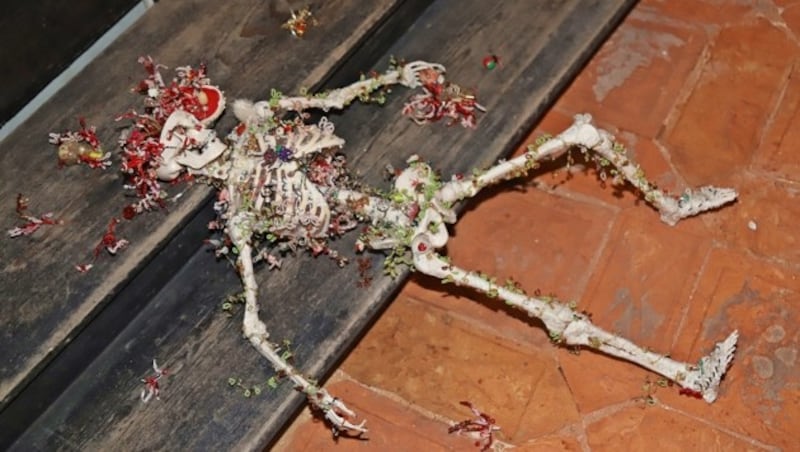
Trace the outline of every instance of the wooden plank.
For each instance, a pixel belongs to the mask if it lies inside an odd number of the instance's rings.
[[[30,0],[19,2],[11,2],[3,7],[4,11],[0,19],[0,42],[5,43],[0,54],[0,67],[5,68],[0,73],[0,85],[4,88],[0,92],[0,125],[7,121],[53,79],[137,4],[141,0],[93,0],[77,2],[66,2],[59,0]]]
[[[114,171],[92,171],[83,166],[56,170],[55,149],[47,143],[48,132],[76,128],[78,116],[100,126],[99,135],[109,150],[114,147],[120,126],[111,119],[141,101],[128,90],[142,77],[136,58],[149,53],[168,66],[207,62],[214,82],[225,87],[228,98],[266,96],[270,86],[287,92],[318,84],[330,75],[344,57],[402,3],[415,3],[390,0],[373,1],[368,9],[352,0],[330,0],[316,10],[321,22],[300,41],[279,26],[288,16],[270,14],[269,4],[259,0],[232,0],[222,8],[216,3],[176,0],[157,4],[140,21],[0,145],[0,193],[3,227],[10,228],[17,222],[13,204],[18,192],[31,198],[30,212],[52,212],[66,224],[46,228],[30,237],[11,239],[5,237],[0,252],[0,291],[5,295],[0,310],[0,407],[4,407],[37,372],[134,276],[163,244],[189,219],[208,196],[209,189],[194,189],[163,211],[137,217],[135,222],[121,224],[120,234],[130,240],[133,245],[113,259],[105,256],[97,260],[93,270],[84,276],[73,269],[74,264],[92,261],[92,251],[111,216],[120,217],[120,209],[127,203],[119,174]],[[226,118],[221,122],[230,126],[234,120]]]
[[[218,309],[223,296],[240,291],[238,280],[227,264],[214,261],[205,251],[198,250],[127,327],[24,435],[16,444],[17,449],[154,449],[159,448],[259,450],[273,438],[303,400],[286,385],[247,400],[226,384],[229,377],[242,378],[245,384],[263,383],[270,375],[269,366],[241,339],[239,315],[229,318]],[[351,161],[369,183],[380,184],[382,167],[388,162],[400,168],[410,153],[417,153],[449,173],[484,165],[511,151],[625,13],[634,1],[518,0],[489,5],[481,0],[438,0],[387,53],[411,60],[420,58],[445,63],[454,82],[478,89],[480,101],[490,109],[474,131],[436,124],[421,129],[398,115],[408,93],[396,91],[384,107],[356,106],[332,119],[348,142],[345,150]],[[376,278],[369,290],[355,289],[359,276],[352,266],[343,272],[325,259],[298,258],[287,261],[282,271],[258,273],[263,312],[275,342],[287,339],[293,342],[298,366],[311,376],[325,376],[390,298],[398,282],[380,276],[380,256],[371,256]],[[138,401],[139,379],[146,375],[153,356],[172,369],[174,374],[165,380],[163,401],[143,404]],[[501,56],[504,66],[490,73],[481,67],[482,57],[492,51]],[[351,249],[352,237],[337,244],[343,251]],[[239,80],[230,78],[231,88]]]

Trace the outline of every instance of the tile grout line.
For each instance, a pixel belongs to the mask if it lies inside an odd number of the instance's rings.
[[[776,118],[779,114],[790,87],[792,79],[792,75],[797,67],[798,59],[795,59],[793,63],[787,66],[786,72],[783,74],[782,83],[772,101],[770,111],[764,121],[763,126],[756,142],[754,151],[747,162],[746,169],[751,170],[758,167],[761,159],[762,153],[757,151],[762,149],[769,134],[775,126]],[[781,140],[785,137],[782,134]]]
[[[701,264],[688,295],[688,299],[683,301],[680,316],[680,320],[672,338],[669,349],[670,351],[674,351],[681,336],[681,333],[687,321],[692,302],[694,299],[705,271],[710,260],[712,254],[716,248],[713,244],[707,249]],[[691,351],[690,349],[687,353]]]
[[[585,416],[581,413],[571,385],[564,372],[560,364],[559,356],[556,352],[555,357],[558,368],[559,375],[569,391],[576,411],[579,415],[579,421],[565,426],[558,430],[556,434],[565,435],[563,434],[574,435],[580,445],[583,452],[592,452],[588,442],[588,436],[586,430]]]
[[[599,268],[600,262],[607,249],[611,247],[611,240],[612,234],[620,221],[621,209],[615,211],[612,217],[606,226],[606,229],[598,244],[597,250],[593,255],[586,269],[584,278],[578,285],[579,287],[580,299],[583,300],[587,298],[587,290],[591,279],[598,271],[602,272],[602,268]]]
[[[777,6],[774,1],[770,0],[769,4],[772,8],[768,13],[758,6],[757,4],[756,9],[751,10],[751,14],[757,18],[762,18],[768,21],[773,27],[778,28],[782,31],[795,43],[799,43],[797,37],[787,24],[781,13],[783,8]]]
[[[405,295],[405,297],[415,303],[435,311],[440,315],[445,314],[452,317],[455,320],[464,323],[468,329],[457,327],[463,331],[470,334],[474,332],[481,336],[482,340],[490,339],[494,338],[499,340],[497,345],[505,347],[512,350],[518,350],[522,349],[524,352],[530,348],[534,348],[538,351],[555,354],[540,346],[541,344],[505,334],[503,330],[495,330],[492,325],[457,311],[452,311],[427,300],[422,297],[415,295]],[[525,322],[528,328],[535,330],[540,330],[546,334],[546,332],[541,326],[529,323],[524,319],[519,319],[520,322]],[[479,301],[466,297],[460,297],[472,303],[480,303]],[[504,313],[513,312],[511,308],[505,308]]]
[[[637,406],[640,402],[636,399],[631,399],[603,407],[585,414],[580,414],[580,421],[566,425],[554,433],[559,435],[570,436],[575,436],[581,446],[582,452],[591,452],[591,447],[588,441],[587,427],[602,420],[610,417],[628,408]]]
[[[565,199],[611,210],[615,215],[619,214],[625,208],[620,206],[606,202],[596,197],[572,190],[566,187],[562,188],[557,187],[551,188],[548,183],[532,180],[525,183],[525,186],[530,186],[547,194]]]
[[[688,104],[689,100],[702,79],[703,72],[711,60],[713,48],[719,33],[710,33],[706,33],[707,40],[694,66],[685,79],[683,84],[679,90],[663,121],[660,129],[653,138],[654,142],[658,143],[661,138],[671,133],[677,125],[684,107]]]
[[[673,412],[688,418],[695,422],[700,423],[727,434],[752,445],[763,449],[776,452],[780,450],[780,448],[763,443],[755,439],[711,422],[702,417],[696,416],[675,408],[664,403],[659,403],[658,406],[666,411]]]

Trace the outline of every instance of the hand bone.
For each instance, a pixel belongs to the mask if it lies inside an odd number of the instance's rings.
[[[443,65],[434,63],[430,63],[423,61],[416,61],[405,64],[402,68],[399,82],[403,85],[410,88],[416,88],[422,85],[420,78],[420,74],[424,71],[434,71],[439,74],[443,74],[447,71]]]

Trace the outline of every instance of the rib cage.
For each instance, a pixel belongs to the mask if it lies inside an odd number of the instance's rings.
[[[326,195],[331,187],[347,179],[342,177],[343,165],[335,165],[336,153],[345,141],[334,134],[334,126],[325,117],[317,124],[304,124],[297,122],[282,126],[276,125],[272,119],[256,116],[248,121],[246,130],[240,134],[234,133],[229,137],[234,139],[227,178],[227,185],[243,187],[227,208],[226,216],[230,217],[243,212],[251,212],[256,220],[256,233],[269,234],[288,239],[298,246],[309,246],[316,250],[329,235],[331,222],[334,214]]]

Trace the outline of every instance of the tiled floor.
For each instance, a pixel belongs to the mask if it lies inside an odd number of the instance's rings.
[[[599,125],[615,132],[658,185],[677,193],[689,185],[713,184],[737,187],[741,198],[735,205],[668,227],[630,191],[620,194],[599,185],[594,172],[546,173],[527,181],[524,190],[498,190],[474,205],[457,225],[447,252],[463,266],[519,281],[530,292],[538,288],[578,302],[599,325],[682,360],[695,360],[734,328],[741,332],[737,356],[714,405],[678,394],[676,387],[645,389],[656,377],[641,368],[588,351],[576,354],[550,344],[541,325],[505,308],[502,303],[421,277],[412,279],[327,385],[369,421],[370,441],[332,440],[329,431],[305,411],[276,446],[276,450],[476,450],[472,439],[447,434],[448,423],[472,417],[459,401],[468,400],[495,417],[500,428],[499,439],[522,450],[800,450],[800,328],[800,229],[800,131],[800,30],[800,0],[643,0],[531,135],[562,130],[575,112],[591,112]]]

